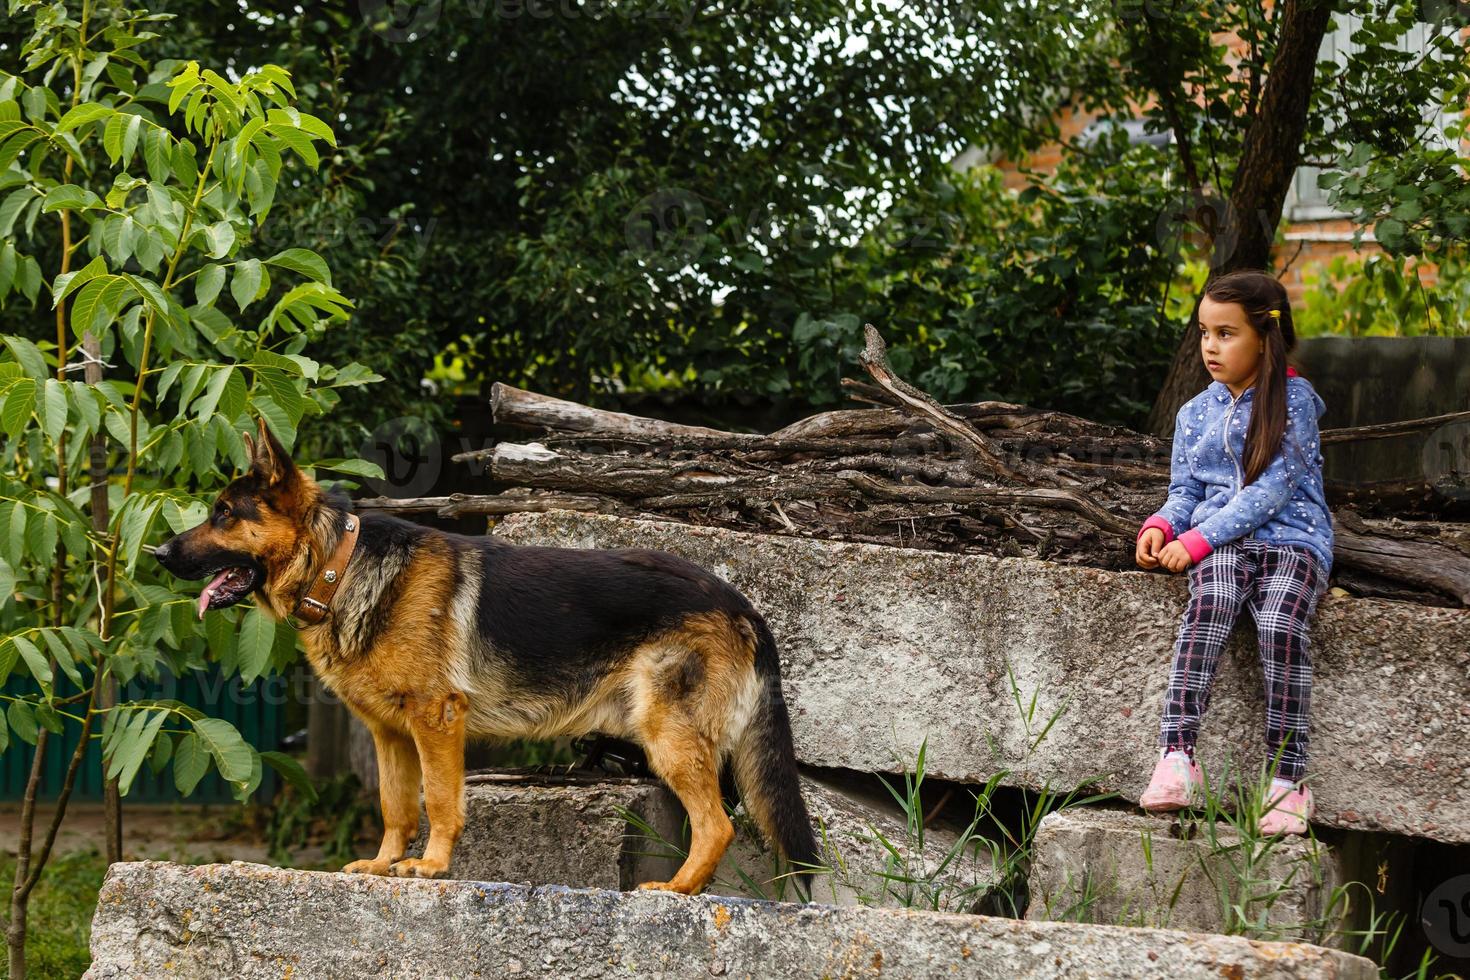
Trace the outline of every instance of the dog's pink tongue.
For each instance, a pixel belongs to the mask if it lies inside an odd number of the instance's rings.
[[[211,597],[216,588],[231,574],[231,569],[225,569],[218,573],[215,577],[201,592],[197,601],[198,618],[202,620],[205,614]]]

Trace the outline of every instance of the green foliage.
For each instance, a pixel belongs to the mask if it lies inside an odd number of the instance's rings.
[[[343,392],[380,379],[358,363],[338,368],[305,353],[353,311],[323,258],[305,247],[262,248],[257,236],[281,189],[313,170],[337,140],[326,122],[298,108],[295,87],[286,70],[266,63],[231,80],[195,61],[145,58],[159,16],[110,4],[11,3],[11,13],[29,12],[33,29],[19,49],[20,72],[0,72],[0,300],[17,332],[4,334],[0,366],[0,421],[5,431],[0,499],[0,682],[16,671],[34,681],[34,691],[7,699],[0,745],[36,741],[40,729],[60,733],[63,716],[85,721],[101,744],[106,771],[126,793],[146,761],[156,772],[172,765],[175,783],[186,796],[213,766],[243,801],[260,783],[263,761],[310,792],[300,768],[289,756],[257,752],[231,724],[176,701],[126,701],[104,710],[95,699],[98,682],[201,670],[210,659],[247,681],[288,664],[295,655],[295,636],[254,609],[218,611],[197,622],[192,603],[144,557],[151,541],[199,523],[216,491],[249,461],[240,434],[262,415],[289,448],[302,422],[333,412]],[[89,449],[101,439],[108,511],[94,512]],[[72,372],[84,362],[83,338],[96,343],[105,378],[91,385]],[[68,698],[54,692],[58,672],[82,691]]]
[[[90,927],[95,912],[99,891],[107,869],[106,859],[95,850],[62,853],[51,859],[49,872],[36,888],[31,901],[29,914],[28,975],[39,980],[69,980],[83,975],[91,963],[89,947]],[[14,876],[15,858],[0,851],[0,877],[9,882]]]
[[[424,20],[412,35],[345,3],[282,8],[250,4],[225,27],[214,4],[186,0],[153,48],[204,64],[289,64],[301,104],[342,131],[314,170],[301,167],[278,185],[262,238],[331,255],[336,289],[358,298],[354,330],[330,332],[313,346],[322,361],[372,363],[391,383],[341,392],[355,426],[325,426],[315,450],[351,457],[363,433],[394,415],[447,419],[445,389],[470,396],[492,379],[589,400],[629,388],[685,387],[716,397],[727,392],[832,403],[865,319],[889,336],[899,367],[950,398],[1001,397],[1136,424],[1180,328],[1177,262],[1185,258],[1165,219],[1193,178],[1209,194],[1227,197],[1278,48],[1281,4],[1148,3],[900,5],[822,1],[795,6],[662,4],[652,10],[574,3],[547,17],[498,3],[450,11],[420,4]],[[1464,221],[1463,174],[1419,139],[1426,107],[1463,102],[1467,62],[1441,41],[1421,52],[1405,46],[1423,9],[1448,17],[1463,6],[1403,0],[1355,0],[1340,7],[1363,22],[1352,57],[1318,67],[1301,157],[1363,183],[1340,201],[1389,243],[1397,220],[1428,248]],[[1023,205],[997,194],[986,174],[957,176],[951,161],[969,146],[1010,158],[1061,138],[1065,167],[1034,176],[1038,196]],[[1121,149],[1116,138],[1062,134],[1060,109],[1096,112],[1104,124],[1143,117],[1146,132],[1174,142]],[[250,265],[235,274],[200,272],[203,293],[256,312]],[[551,89],[534,83],[549,62],[577,65]],[[38,274],[18,258],[17,286],[39,290]],[[117,122],[111,142],[126,150],[129,129]],[[26,224],[30,204],[0,218]],[[1234,32],[1242,52],[1221,43]]]
[[[307,783],[303,786],[294,784],[266,814],[265,834],[271,860],[285,864],[291,861],[291,850],[303,847],[316,840],[324,840],[323,860],[329,865],[338,867],[354,858],[357,832],[364,822],[381,819],[376,806],[362,791],[361,784],[353,773],[347,772],[324,782],[317,792]]]
[[[1461,3],[1380,3],[1351,5],[1371,11],[1351,37],[1355,48],[1335,86],[1325,87],[1323,94],[1340,123],[1337,144],[1327,148],[1337,164],[1318,178],[1333,205],[1353,214],[1356,242],[1369,227],[1380,245],[1394,256],[1419,255],[1445,247],[1464,249],[1470,238],[1470,160],[1462,153],[1470,119],[1463,111],[1470,99],[1470,58],[1462,33],[1470,17]],[[1418,30],[1426,36],[1420,51],[1402,42]]]
[[[1380,254],[1361,259],[1337,256],[1321,270],[1306,275],[1307,289],[1295,315],[1299,336],[1341,335],[1352,336],[1412,336],[1423,335],[1464,336],[1470,333],[1470,247],[1444,247],[1435,257],[1437,263],[1421,270],[1421,263],[1399,256]]]

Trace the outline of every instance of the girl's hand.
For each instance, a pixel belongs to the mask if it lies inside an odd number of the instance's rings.
[[[1159,563],[1170,572],[1181,572],[1192,566],[1193,562],[1188,550],[1176,540],[1169,543],[1158,556]]]
[[[1138,539],[1136,551],[1136,562],[1141,568],[1150,569],[1158,567],[1159,563],[1158,559],[1160,550],[1164,547],[1164,534],[1162,530],[1156,527],[1151,527],[1142,534]]]

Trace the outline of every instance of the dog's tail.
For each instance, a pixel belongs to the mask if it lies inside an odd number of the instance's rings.
[[[767,838],[779,848],[796,873],[791,878],[807,901],[811,900],[812,882],[822,857],[801,792],[789,718],[781,686],[779,658],[774,639],[762,617],[752,610],[747,616],[756,636],[755,671],[760,683],[760,696],[747,727],[734,745],[732,757],[736,782],[746,809]]]

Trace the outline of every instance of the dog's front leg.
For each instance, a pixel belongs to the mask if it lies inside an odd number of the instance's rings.
[[[374,859],[353,861],[344,867],[343,872],[387,875],[392,864],[403,856],[409,843],[417,834],[419,823],[420,764],[415,744],[407,734],[372,725],[378,765],[380,802],[384,828],[384,834],[378,855]]]
[[[464,791],[464,759],[468,702],[464,694],[456,691],[445,695],[422,698],[410,713],[410,724],[423,775],[424,795],[430,828],[430,836],[422,857],[401,860],[391,866],[391,873],[398,876],[431,878],[443,876],[449,869],[453,850],[463,830],[465,810]]]

